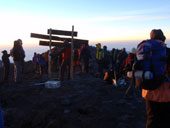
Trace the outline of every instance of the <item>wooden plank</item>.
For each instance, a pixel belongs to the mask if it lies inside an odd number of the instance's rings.
[[[41,34],[31,33],[30,37],[37,38],[50,40],[50,36],[49,35],[45,35]],[[61,40],[60,37],[55,36],[51,36],[51,39],[54,40],[60,41]]]
[[[51,42],[51,46],[61,47],[61,48],[65,46],[66,44],[65,43],[57,42]],[[49,41],[39,41],[39,45],[48,46],[49,46]],[[72,45],[70,44],[69,44],[70,46]],[[67,44],[68,44],[68,43],[67,42]]]
[[[72,31],[58,30],[51,29],[51,34],[58,35],[72,36]],[[77,32],[74,32],[73,35],[75,37],[77,37]],[[50,29],[49,30],[48,28],[47,33],[50,34]]]
[[[31,35],[30,36],[34,38],[46,39],[49,40],[50,38],[50,36],[49,35],[45,35],[41,34],[31,33]],[[60,41],[64,41],[71,42],[71,38],[66,38],[54,36],[51,36],[51,40]],[[88,40],[76,39],[74,39],[74,44],[79,43],[81,43],[88,44]]]
[[[63,48],[67,45],[66,44],[70,46],[71,46],[70,42],[69,44],[67,43],[55,42],[51,42],[51,46],[55,46],[58,47]],[[39,41],[39,45],[44,46],[49,46],[49,41]],[[86,44],[85,45],[87,44],[82,42],[80,43],[75,43],[74,41],[74,48],[80,48],[82,44]]]

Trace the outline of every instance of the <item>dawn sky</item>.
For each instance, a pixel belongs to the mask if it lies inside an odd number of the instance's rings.
[[[13,44],[13,41],[19,38],[21,38],[25,44],[30,44],[34,42],[38,42],[38,39],[30,38],[30,33],[32,32],[36,33],[47,34],[47,29],[51,28],[55,29],[64,30],[71,30],[73,24],[76,32],[78,30],[78,38],[87,39],[91,42],[111,42],[118,41],[135,40],[139,40],[148,39],[150,31],[154,28],[158,29],[158,28],[162,29],[167,39],[170,39],[170,0],[1,0],[0,3],[0,33],[1,37],[0,46],[9,44]]]

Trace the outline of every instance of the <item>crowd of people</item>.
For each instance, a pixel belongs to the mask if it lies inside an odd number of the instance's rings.
[[[148,56],[144,55],[141,60],[141,57],[137,53],[142,50],[139,47],[145,45],[145,42],[155,42],[151,46],[159,45],[163,48],[159,52],[163,52],[163,49],[167,49],[166,50],[166,59],[164,59],[167,65],[162,68],[166,73],[166,78],[170,77],[169,73],[170,65],[170,49],[166,46],[165,42],[166,38],[163,33],[161,29],[153,29],[150,34],[150,40],[144,41],[138,45],[137,49],[133,47],[129,54],[124,47],[121,50],[114,48],[110,51],[107,50],[107,46],[102,47],[101,43],[96,43],[96,55],[95,60],[96,58],[97,67],[96,76],[103,79],[108,82],[113,84],[113,79],[118,79],[122,77],[122,76],[126,77],[128,71],[134,70],[136,65],[135,64],[143,59],[143,61],[147,60]],[[162,86],[154,90],[147,90],[142,88],[142,96],[146,101],[146,109],[147,119],[146,128],[160,128],[170,126],[170,95],[170,81],[162,82]],[[35,52],[33,56],[32,60],[34,67],[34,71],[41,76],[45,73],[48,73],[49,56],[50,54],[52,64],[59,72],[59,80],[63,81],[65,72],[67,72],[67,79],[70,79],[71,57],[71,45],[66,41],[64,48],[58,52],[52,49],[51,53],[47,52],[40,54]],[[14,65],[14,82],[17,83],[21,82],[22,74],[24,70],[24,62],[25,54],[24,50],[22,46],[22,39],[17,39],[19,40],[14,41],[14,45],[9,54],[6,50],[2,51],[3,55],[2,58],[4,73],[3,78],[3,82],[7,82],[9,78],[10,67],[10,63],[9,59],[10,55],[13,59]],[[89,62],[92,57],[88,45],[82,45],[80,48],[74,49],[73,68],[73,72],[76,72],[78,66],[79,71],[89,73]],[[134,79],[130,79],[129,86],[130,87],[134,86],[135,88],[136,82],[133,74]],[[152,50],[148,51],[150,55],[154,54]],[[0,117],[0,123],[3,124],[3,119]],[[160,58],[156,58],[157,61]],[[142,49],[143,50],[141,53],[146,49]],[[146,62],[142,64],[147,64]],[[127,91],[128,93],[129,87]],[[1,117],[1,110],[0,115]]]
[[[11,56],[13,58],[14,68],[14,82],[16,83],[20,83],[21,81],[22,74],[24,70],[24,64],[25,52],[22,46],[22,40],[20,39],[16,40],[15,39],[12,49],[10,51],[10,53],[9,53],[5,50],[2,51],[3,55],[2,54],[3,70],[3,83],[6,82],[8,82],[10,69],[10,62],[9,57]]]

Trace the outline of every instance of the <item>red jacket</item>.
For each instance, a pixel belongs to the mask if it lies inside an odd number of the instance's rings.
[[[70,59],[71,57],[71,48],[66,48],[63,53],[62,55],[63,57],[63,61],[66,59]]]

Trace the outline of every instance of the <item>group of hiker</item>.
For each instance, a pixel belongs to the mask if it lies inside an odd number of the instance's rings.
[[[14,72],[14,82],[16,83],[20,83],[22,79],[20,78],[22,78],[22,74],[24,69],[24,64],[25,52],[22,46],[22,40],[21,39],[15,40],[12,48],[10,51],[10,53],[7,52],[7,50],[3,50],[2,52],[3,56],[2,54],[3,71],[3,82],[0,84],[8,82],[9,78],[10,68],[10,62],[9,57],[11,56],[13,58]],[[4,126],[4,122],[2,116],[1,105],[0,108],[0,128],[3,128]]]
[[[64,80],[65,72],[67,72],[67,78],[69,81],[70,77],[71,57],[71,47],[70,43],[69,43],[65,41],[64,43],[65,43],[64,47],[60,49],[61,50],[55,48],[51,50],[51,52],[50,54],[48,50],[47,52],[40,54],[34,53],[32,60],[34,67],[35,72],[41,75],[48,72],[48,63],[49,59],[48,55],[50,55],[51,59],[51,69],[54,71],[58,71],[59,73],[59,80],[63,81]],[[77,69],[77,67],[80,72],[87,72],[88,74],[89,68],[89,59],[91,58],[91,54],[89,48],[87,47],[89,46],[84,44],[79,48],[74,48],[73,53],[74,58],[73,59],[73,72],[75,73]]]
[[[41,54],[34,52],[34,55],[32,59],[33,65],[33,66],[35,73],[40,75],[41,77],[43,74],[48,72],[48,52]]]
[[[166,38],[163,33],[161,29],[153,29],[150,34],[150,39],[144,40],[138,44],[137,49],[133,48],[129,55],[124,48],[120,50],[113,48],[109,55],[106,51],[106,45],[101,50],[101,43],[96,44],[97,50],[96,58],[98,66],[98,70],[99,74],[103,77],[105,72],[104,80],[109,82],[113,84],[113,79],[119,79],[122,75],[130,80],[129,86],[137,87],[142,90],[141,95],[145,99],[146,107],[146,113],[147,117],[146,128],[159,128],[170,127],[170,69],[170,50],[165,43]],[[104,72],[103,72],[104,69],[108,69]]]
[[[96,43],[96,50],[97,76],[101,78],[108,82],[113,83],[113,79],[118,79],[123,76],[130,80],[129,86],[135,86],[139,87],[142,91],[142,96],[146,102],[146,109],[147,119],[146,128],[159,128],[170,127],[170,78],[170,48],[167,47],[165,43],[166,38],[163,33],[161,29],[153,29],[150,34],[150,39],[142,41],[137,47],[132,49],[129,54],[124,47],[121,50],[114,48],[110,51],[107,50],[107,46],[102,47],[101,43]],[[71,53],[71,45],[67,42],[65,42],[65,46],[62,50],[58,52],[52,51],[51,53],[47,52],[43,54],[38,54],[35,52],[32,60],[34,67],[36,73],[42,75],[47,72],[48,66],[48,55],[50,55],[52,59],[53,64],[55,64],[55,67],[59,66],[59,78],[61,81],[64,80],[64,75],[67,70],[67,79],[70,79]],[[17,39],[19,40],[14,41],[14,45],[9,54],[6,50],[2,51],[3,55],[2,58],[4,70],[4,76],[3,80],[8,82],[9,76],[10,64],[9,57],[12,56],[14,63],[14,82],[20,82],[22,73],[24,69],[24,62],[25,54],[24,50],[22,46],[22,39]],[[88,73],[89,71],[89,62],[92,57],[89,49],[87,45],[82,45],[81,48],[74,49],[73,68],[73,72],[76,72],[77,67],[79,68],[80,72],[84,71]],[[0,116],[0,123],[4,122]],[[0,115],[1,117],[1,110]]]
[[[21,82],[21,74],[23,73],[24,69],[24,64],[25,52],[22,46],[22,40],[20,39],[16,40],[15,39],[12,49],[10,51],[10,53],[9,53],[5,50],[2,51],[3,56],[2,54],[3,69],[4,71],[3,78],[3,82],[8,82],[10,70],[10,62],[9,57],[11,56],[13,58],[14,68],[14,82],[17,83]]]
[[[130,56],[132,54],[136,55],[135,54],[135,50],[133,47],[133,54],[131,51],[129,54],[127,53],[125,48],[122,48],[121,50],[113,48],[111,49],[113,50],[109,51],[107,50],[107,46],[103,46],[103,48],[101,48],[101,44],[99,43],[97,44],[96,45],[97,52],[96,55],[96,59],[98,67],[97,73],[99,77],[104,78],[108,83],[112,82],[112,78],[116,77],[118,78],[122,76],[123,75],[128,62],[126,61],[131,61],[131,58],[127,57]],[[106,73],[111,73],[112,76],[109,76],[105,77]],[[113,75],[115,71],[116,75],[116,76]],[[109,77],[111,77],[111,79],[108,78]]]

